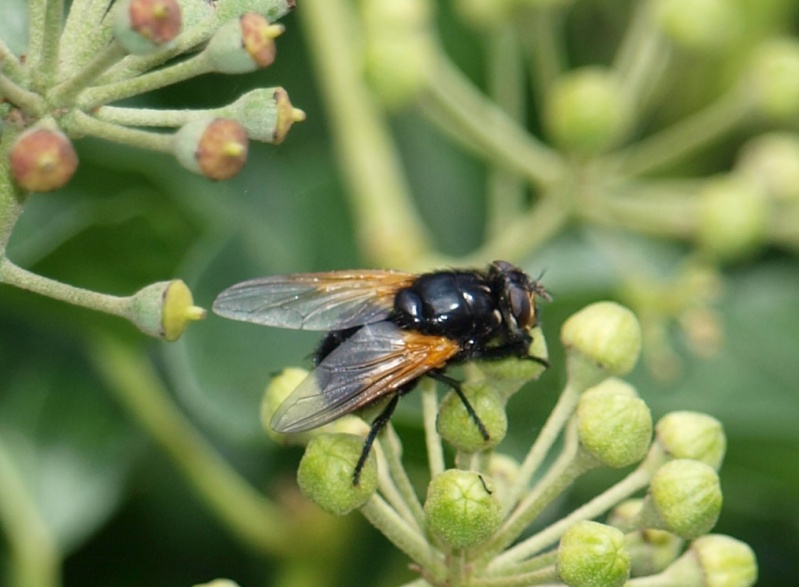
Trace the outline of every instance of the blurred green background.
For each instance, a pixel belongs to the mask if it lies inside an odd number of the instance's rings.
[[[270,375],[288,365],[307,365],[318,336],[225,321],[211,314],[174,344],[149,340],[123,321],[5,287],[0,288],[0,460],[10,458],[40,519],[50,530],[63,557],[63,585],[179,586],[228,577],[243,586],[302,584],[302,564],[319,566],[329,584],[395,585],[413,578],[404,558],[356,515],[332,521],[299,501],[291,486],[300,450],[279,448],[266,438],[259,421],[259,399]],[[57,193],[33,197],[13,236],[8,256],[23,267],[77,286],[124,296],[152,282],[179,276],[191,286],[197,304],[208,308],[219,290],[246,278],[276,273],[362,267],[372,260],[355,239],[357,219],[336,145],[301,18],[302,0],[294,13],[282,20],[288,31],[279,39],[277,63],[263,72],[241,76],[208,75],[143,97],[133,103],[162,108],[206,107],[227,104],[251,88],[282,85],[308,116],[280,146],[253,144],[245,170],[231,181],[213,183],[190,174],[168,157],[87,139],[77,142],[81,165],[71,184]],[[730,442],[721,475],[725,504],[716,530],[748,542],[757,553],[762,586],[795,585],[799,570],[799,269],[795,248],[768,245],[723,267],[723,289],[716,305],[724,333],[718,352],[706,357],[695,354],[675,327],[666,333],[677,369],[665,379],[641,362],[631,378],[657,418],[674,409],[695,409],[722,420]],[[319,544],[297,544],[294,557],[269,557],[242,545],[209,510],[173,462],[115,397],[113,379],[102,366],[108,342],[155,372],[186,416],[255,488],[277,498],[307,524],[318,524]],[[545,419],[564,380],[558,329],[568,314],[597,299],[626,300],[623,286],[630,272],[669,283],[691,243],[646,237],[574,222],[534,250],[512,260],[542,278],[555,299],[543,308],[543,325],[553,357],[551,370],[512,400],[510,432],[502,449],[521,456]],[[412,105],[386,115],[415,203],[440,253],[455,259],[476,249],[484,241],[487,168],[481,159],[452,143]],[[745,16],[740,39],[708,59],[683,59],[669,74],[650,116],[638,132],[645,135],[700,108],[727,85],[754,39],[797,32],[799,6],[791,0],[730,0]],[[571,66],[609,63],[636,2],[578,0],[563,13],[564,46]],[[487,85],[486,35],[462,20],[447,1],[437,4],[436,25],[447,54],[481,88]],[[667,177],[701,177],[729,171],[746,139],[776,127],[796,132],[799,115],[782,124],[751,120],[721,141],[662,172]],[[394,422],[405,442],[405,458],[412,470],[425,466],[418,398],[411,395],[403,401]],[[599,471],[581,480],[556,506],[565,513],[620,477]],[[0,577],[8,573],[9,525],[0,539]],[[529,95],[530,128],[540,136],[539,104]],[[24,3],[4,0],[0,16],[24,10]],[[11,35],[15,21],[7,17],[0,34]]]

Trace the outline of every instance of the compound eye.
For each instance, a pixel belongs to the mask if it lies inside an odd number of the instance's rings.
[[[533,320],[533,309],[530,298],[527,292],[522,288],[516,286],[509,288],[509,302],[511,313],[519,325],[526,328],[532,326]]]

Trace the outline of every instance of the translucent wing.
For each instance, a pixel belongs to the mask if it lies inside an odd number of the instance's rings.
[[[393,323],[384,321],[364,326],[327,356],[322,361],[292,393],[277,410],[271,422],[271,427],[278,432],[298,432],[321,426],[389,394],[399,392],[403,386],[431,370],[441,367],[461,349],[456,342],[445,338],[402,330]]]
[[[393,305],[394,296],[398,290],[411,284],[416,277],[414,274],[376,270],[357,270],[299,274],[275,276],[247,281],[235,285],[221,292],[212,305],[214,312],[223,317],[275,327],[310,330],[338,330],[383,320],[388,317]]]

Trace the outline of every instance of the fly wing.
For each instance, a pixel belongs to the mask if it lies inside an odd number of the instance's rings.
[[[317,367],[279,407],[271,421],[271,426],[275,431],[287,433],[313,429],[369,404],[384,396],[399,392],[403,386],[433,369],[440,368],[460,350],[457,343],[449,339],[403,330],[390,322],[384,321],[364,326],[323,359]]]
[[[239,283],[221,292],[214,302],[213,311],[223,317],[275,327],[309,330],[339,330],[383,320],[390,314],[396,292],[412,283],[416,276],[408,273],[376,270],[358,270],[273,276]]]

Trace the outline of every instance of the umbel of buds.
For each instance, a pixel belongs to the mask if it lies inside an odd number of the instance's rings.
[[[641,347],[640,325],[630,310],[612,302],[599,302],[568,318],[560,333],[567,353],[567,385],[547,423],[530,425],[541,432],[522,461],[493,452],[509,427],[504,408],[524,372],[531,379],[540,373],[522,359],[520,368],[492,363],[483,368],[468,369],[461,390],[485,428],[484,436],[454,392],[437,404],[432,388],[423,391],[424,422],[430,462],[430,479],[424,501],[419,500],[401,461],[401,442],[389,423],[377,437],[357,486],[352,479],[369,426],[352,414],[317,431],[277,435],[277,441],[308,444],[297,475],[301,491],[328,512],[340,514],[357,509],[412,559],[431,585],[506,582],[510,585],[563,584],[573,587],[620,587],[649,576],[677,579],[651,585],[750,587],[756,578],[756,564],[750,548],[729,539],[707,535],[718,520],[722,499],[717,471],[724,454],[725,440],[719,421],[694,412],[675,412],[662,418],[654,429],[649,409],[632,386],[617,377],[635,366]],[[614,487],[564,517],[524,538],[529,526],[583,473],[600,466],[620,468],[639,465]],[[264,399],[262,420],[268,422],[280,403],[308,373],[290,368],[274,379]],[[455,449],[454,466],[448,467],[441,439]],[[539,471],[551,449],[559,449],[547,471]],[[618,504],[605,524],[594,521]],[[332,426],[351,429],[355,434],[324,430]],[[547,346],[541,340],[535,345],[539,351]],[[695,540],[684,553],[686,540]],[[645,492],[645,498],[628,498]],[[456,568],[443,561],[457,561]]]

